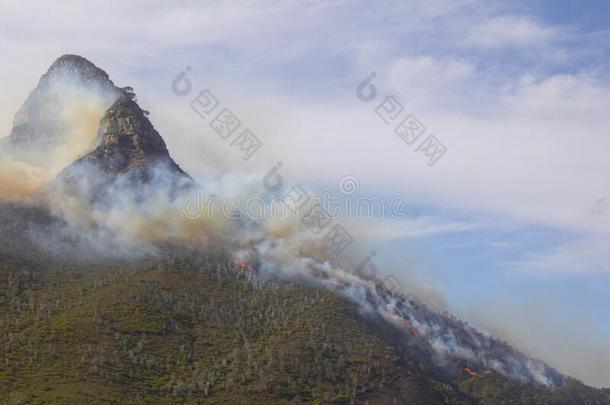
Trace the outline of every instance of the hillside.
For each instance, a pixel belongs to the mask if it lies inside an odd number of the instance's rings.
[[[391,292],[379,279],[363,273],[349,261],[334,257],[297,222],[270,223],[235,219],[228,215],[186,216],[183,202],[192,200],[196,182],[178,166],[130,87],[117,88],[104,71],[78,55],[64,55],[51,65],[16,116],[13,130],[0,144],[0,159],[21,169],[24,176],[9,176],[13,186],[34,183],[15,195],[2,194],[0,210],[0,403],[238,403],[505,404],[610,404],[609,392],[590,388],[451,315],[433,311],[414,297]]]
[[[29,261],[17,264],[3,263],[3,270],[9,277],[9,287],[2,296],[0,323],[2,329],[0,395],[4,403],[190,403],[350,403],[469,404],[527,404],[601,404],[609,401],[602,393],[570,379],[560,391],[533,384],[518,383],[490,371],[471,377],[466,373],[452,380],[438,381],[421,369],[400,345],[395,345],[379,319],[362,317],[356,306],[340,296],[306,284],[271,279],[265,280],[254,271],[216,257],[189,253],[178,255],[167,253],[163,258],[137,263],[111,263],[87,266],[56,262],[44,264]]]

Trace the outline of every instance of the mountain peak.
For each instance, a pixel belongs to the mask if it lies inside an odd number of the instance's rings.
[[[93,201],[100,201],[105,198],[111,184],[118,182],[128,183],[133,190],[138,190],[140,186],[148,184],[155,179],[167,185],[169,193],[173,194],[177,189],[192,184],[192,179],[175,162],[171,157],[164,141],[147,117],[148,113],[140,108],[135,99],[135,95],[130,87],[120,89],[120,96],[105,112],[100,120],[97,135],[97,147],[64,169],[58,179],[71,186],[76,193]]]
[[[127,178],[135,184],[146,184],[159,173],[165,173],[169,184],[193,181],[171,158],[164,141],[147,117],[148,113],[138,107],[132,87],[120,88],[114,85],[106,72],[84,57],[73,54],[65,54],[56,59],[41,77],[36,88],[32,91],[15,117],[10,135],[0,141],[0,152],[59,173],[59,178],[70,183],[86,184],[91,177],[97,177],[96,188],[104,188],[119,178]]]
[[[118,145],[128,150],[138,151],[145,155],[163,154],[167,154],[166,145],[162,138],[152,125],[146,115],[148,113],[141,109],[134,99],[133,93],[124,91],[123,95],[106,111],[100,122],[98,133],[102,145]]]
[[[54,61],[45,74],[42,75],[35,89],[30,93],[20,110],[16,113],[10,135],[0,141],[0,149],[5,152],[31,154],[37,150],[45,157],[49,155],[49,151],[70,142],[68,134],[80,137],[84,131],[85,123],[97,121],[103,112],[121,95],[121,91],[109,78],[108,74],[85,58],[77,55],[66,54]],[[90,134],[95,137],[95,127]],[[40,159],[39,155],[34,159]]]
[[[93,152],[99,159],[103,167],[113,172],[122,172],[143,163],[159,160],[171,159],[165,143],[161,136],[155,129],[147,117],[147,113],[134,101],[135,95],[130,90],[123,90],[122,96],[109,107],[100,121],[98,132],[99,147]]]
[[[58,65],[57,66],[67,63],[76,63],[87,64],[95,67],[95,65],[90,61],[86,58],[80,55],[74,54],[64,54],[57,58],[51,67]]]
[[[46,77],[46,79],[58,77],[68,77],[74,80],[78,80],[83,83],[95,82],[106,86],[113,85],[112,81],[109,79],[109,75],[90,61],[82,56],[73,54],[65,54],[55,60],[49,68],[47,72],[43,77],[43,81]]]

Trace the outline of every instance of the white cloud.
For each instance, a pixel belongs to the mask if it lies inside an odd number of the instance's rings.
[[[552,27],[537,22],[526,16],[500,16],[486,19],[474,24],[468,31],[464,39],[464,44],[470,46],[490,48],[505,47],[539,47],[544,45],[560,36],[559,31]]]
[[[463,221],[449,221],[431,216],[425,216],[415,219],[404,220],[398,219],[371,220],[358,222],[352,221],[348,228],[360,239],[378,243],[388,240],[396,239],[430,237],[450,233],[457,233],[470,231],[478,229],[479,225],[474,223]]]
[[[415,55],[399,57],[391,63],[384,73],[387,77],[383,79],[389,89],[404,90],[410,100],[417,100],[418,105],[432,100],[438,100],[439,96],[444,96],[466,85],[476,72],[475,66],[462,58],[421,56]]]
[[[514,262],[506,263],[506,268],[512,271],[522,272],[526,272],[532,275],[543,276],[562,274],[606,274],[610,275],[610,236],[597,237],[599,238],[584,237],[575,241],[558,246],[547,252],[538,252],[527,256]]]

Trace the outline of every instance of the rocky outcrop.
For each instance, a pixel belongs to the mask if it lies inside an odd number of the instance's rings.
[[[94,201],[111,200],[110,191],[123,192],[127,191],[141,197],[145,194],[145,188],[153,182],[156,191],[163,190],[172,195],[194,184],[190,176],[181,169],[170,156],[163,138],[155,129],[147,117],[147,113],[142,110],[135,101],[135,97],[130,90],[122,90],[122,95],[106,112],[100,122],[97,137],[98,146],[92,151],[65,168],[59,175],[59,179],[69,190]]]
[[[186,175],[169,155],[165,142],[149,121],[144,112],[135,102],[131,93],[125,92],[106,112],[100,122],[98,133],[99,146],[93,151],[75,163],[88,162],[106,173],[125,173],[143,166],[153,166],[159,164],[165,165],[176,175]]]

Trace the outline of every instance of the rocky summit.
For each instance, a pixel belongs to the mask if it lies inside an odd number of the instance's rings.
[[[124,90],[121,96],[105,113],[100,122],[98,133],[99,146],[94,150],[79,160],[75,164],[87,162],[106,172],[117,173],[124,173],[139,167],[162,164],[169,168],[173,174],[186,176],[185,172],[178,166],[170,156],[165,143],[163,139],[153,126],[147,117],[147,113],[141,109],[135,101],[133,93]]]
[[[98,146],[93,150],[64,169],[59,176],[59,180],[74,188],[80,193],[86,190],[94,193],[88,197],[96,196],[108,189],[109,184],[119,181],[129,182],[131,187],[148,184],[156,177],[164,177],[166,186],[173,189],[193,184],[192,179],[175,162],[170,156],[164,140],[155,129],[147,117],[147,113],[139,107],[130,88],[121,89],[122,94],[110,107],[101,118],[97,135]],[[97,185],[93,188],[89,186],[92,181]]]

